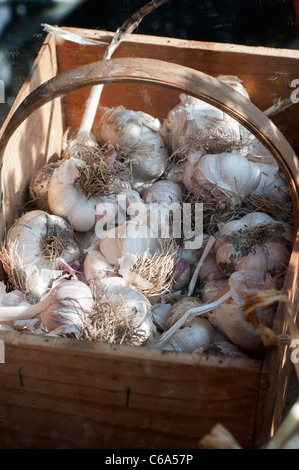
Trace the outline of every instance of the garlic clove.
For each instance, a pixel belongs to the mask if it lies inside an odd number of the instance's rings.
[[[167,320],[167,327],[168,329],[172,327],[188,310],[195,308],[203,304],[202,303],[199,299],[195,298],[197,297],[186,296],[179,300],[174,303],[169,312]],[[191,322],[192,318],[190,318]]]
[[[48,202],[48,191],[50,183],[57,173],[57,171],[62,161],[59,161],[50,163],[40,168],[34,175],[31,179],[28,189],[30,198],[34,203],[37,208],[46,211],[50,212],[50,208]]]

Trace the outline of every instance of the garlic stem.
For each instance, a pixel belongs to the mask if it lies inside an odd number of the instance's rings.
[[[213,310],[232,297],[229,290],[225,294],[215,301],[211,303],[205,304],[195,308],[187,310],[183,316],[168,330],[163,333],[159,338],[159,339],[151,346],[155,348],[159,348],[165,345],[170,339],[179,329],[183,325],[187,319],[191,316],[195,317],[203,314]]]
[[[138,10],[118,28],[106,50],[104,55],[103,60],[109,60],[114,52],[121,42],[126,36],[134,31],[145,16],[164,3],[169,0],[152,0]],[[79,131],[77,137],[77,144],[84,145],[90,135],[91,129],[93,124],[103,88],[103,84],[95,85],[92,89],[88,100],[87,105]]]
[[[193,274],[189,285],[189,289],[187,295],[187,296],[191,296],[193,293],[198,278],[199,272],[204,262],[212,247],[215,242],[215,238],[211,235],[204,250],[200,259]]]
[[[42,301],[32,305],[28,306],[14,306],[0,307],[0,321],[13,322],[13,321],[31,319],[37,316],[44,310],[48,307],[53,300],[52,295],[49,295]]]

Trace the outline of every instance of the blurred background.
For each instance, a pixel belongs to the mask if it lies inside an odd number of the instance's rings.
[[[183,0],[170,0],[142,20],[135,33],[195,40],[269,47],[299,49],[299,32],[296,8],[299,16],[299,1],[295,0]],[[5,83],[5,102],[0,104],[0,125],[2,124],[20,89],[26,78],[45,37],[41,23],[55,25],[114,31],[139,8],[146,4],[148,0],[44,0],[10,1],[0,0],[0,79]]]

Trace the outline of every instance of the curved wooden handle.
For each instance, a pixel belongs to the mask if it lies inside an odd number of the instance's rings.
[[[232,88],[222,83],[217,79],[191,68],[155,59],[139,58],[119,58],[91,63],[60,74],[42,84],[23,100],[0,135],[0,157],[2,157],[9,139],[17,128],[32,112],[53,99],[80,88],[101,84],[124,82],[130,82],[172,88],[200,99],[220,109],[235,119],[255,135],[271,153],[278,163],[286,179],[292,194],[295,210],[295,214],[298,213],[299,175],[299,167],[298,158],[293,149],[279,130],[270,119],[251,102]]]

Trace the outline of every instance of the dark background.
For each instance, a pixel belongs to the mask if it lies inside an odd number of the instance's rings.
[[[247,45],[299,49],[299,32],[293,0],[170,0],[142,20],[135,33],[206,41],[231,43]],[[63,26],[67,26],[114,31],[139,8],[146,4],[148,0],[102,0],[94,1],[88,0],[48,1],[44,0],[26,1],[0,1],[0,78],[5,84],[5,103],[0,103],[0,125],[2,124],[22,84],[25,80],[46,34],[42,29],[41,23]]]

